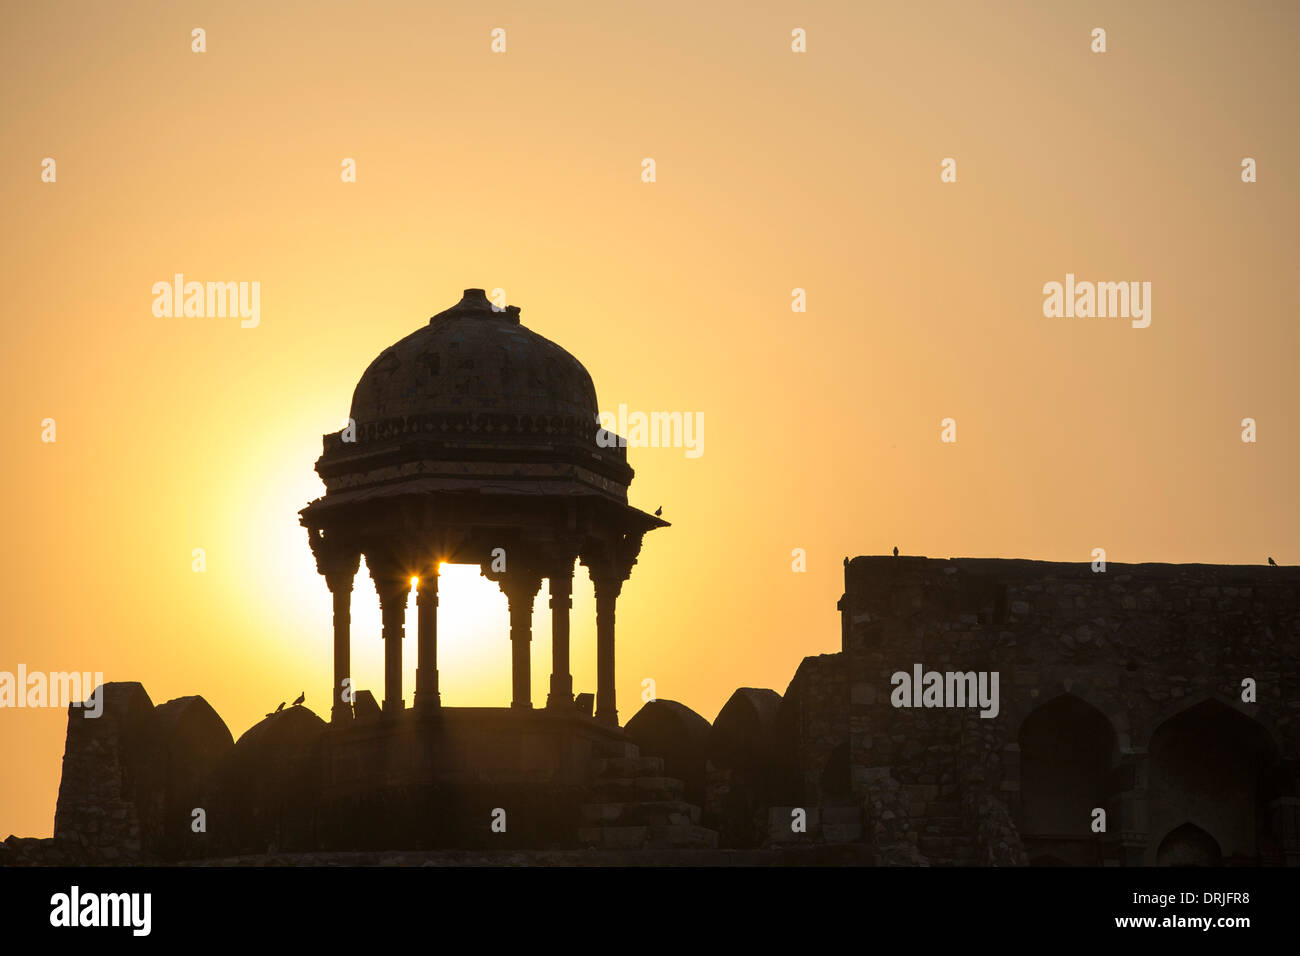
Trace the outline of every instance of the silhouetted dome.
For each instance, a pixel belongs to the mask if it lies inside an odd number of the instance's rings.
[[[213,805],[208,818],[214,846],[224,853],[265,852],[269,846],[300,846],[308,842],[320,780],[322,738],[327,724],[306,707],[295,706],[267,717],[245,732],[227,753],[215,772]]]
[[[726,703],[713,723],[710,731],[709,754],[716,764],[727,768],[758,766],[770,761],[769,756],[773,749],[777,716],[783,698],[772,689],[739,688]]]
[[[292,707],[270,715],[257,723],[247,731],[235,742],[232,755],[235,759],[271,766],[286,755],[296,755],[314,744],[327,725],[323,720],[307,707]]]
[[[233,738],[226,724],[206,700],[196,695],[173,699],[157,706],[155,712],[172,748],[173,769],[182,764],[186,765],[186,770],[195,772],[226,754],[233,745]]]
[[[516,306],[496,313],[482,289],[468,289],[458,304],[434,316],[428,324],[383,351],[366,369],[354,392],[350,416],[360,424],[419,414],[492,412],[580,419],[594,424],[598,409],[593,381],[581,363],[561,347],[521,325]]]
[[[628,738],[638,745],[642,756],[655,756],[663,758],[666,776],[682,779],[686,784],[687,799],[702,803],[705,778],[705,763],[710,724],[706,719],[685,705],[672,700],[656,699],[645,704],[627,723],[624,729]]]

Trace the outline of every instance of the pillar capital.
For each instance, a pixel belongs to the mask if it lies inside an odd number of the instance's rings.
[[[341,589],[350,589],[358,569],[361,555],[360,549],[350,542],[336,538],[319,529],[309,529],[309,541],[316,563],[318,573],[324,577],[331,592],[335,592]]]
[[[628,579],[639,555],[644,533],[625,532],[592,542],[580,556],[581,563],[587,568],[593,584],[599,589],[603,589],[617,597],[623,582]]]
[[[399,606],[405,608],[412,587],[411,580],[412,574],[407,563],[391,552],[375,550],[368,550],[365,555],[369,572],[376,589],[382,609]]]
[[[347,593],[353,591],[355,578],[360,561],[354,560],[350,566],[337,567],[327,571],[324,574],[327,587],[332,594]]]
[[[574,570],[572,563],[567,565],[562,564],[554,567],[548,572],[549,590],[549,606],[552,610],[572,608],[572,593]]]
[[[538,572],[522,569],[496,573],[492,577],[506,596],[512,608],[515,604],[527,602],[531,611],[532,602],[540,590],[542,575]]]
[[[435,560],[428,569],[419,573],[416,588],[417,605],[422,607],[426,605],[436,607],[438,603],[438,587],[440,575],[437,562]]]
[[[395,610],[404,612],[409,602],[411,586],[409,581],[403,582],[376,581],[376,590],[378,595],[381,611]]]
[[[602,573],[592,572],[590,575],[597,597],[607,596],[611,598],[616,598],[621,594],[621,590],[627,578],[611,573]]]

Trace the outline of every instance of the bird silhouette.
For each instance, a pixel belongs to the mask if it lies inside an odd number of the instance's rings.
[[[294,706],[298,706],[303,704],[305,700],[305,691],[299,694],[297,699],[293,702]]]
[[[655,512],[654,511],[655,516],[661,516],[662,514],[662,506],[661,506],[657,508]]]
[[[1269,556],[1271,557],[1268,557],[1268,564],[1271,566],[1277,566],[1277,565],[1273,557]]]
[[[899,550],[897,546],[896,545],[893,549],[893,556],[897,557],[899,554]]]
[[[273,716],[283,710],[285,706],[285,702],[281,702],[277,708],[272,712],[267,714],[266,716],[269,717]]]

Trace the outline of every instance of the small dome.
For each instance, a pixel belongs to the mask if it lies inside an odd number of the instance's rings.
[[[410,415],[484,412],[560,417],[594,423],[599,413],[593,381],[581,363],[561,347],[521,325],[517,306],[496,312],[482,289],[468,289],[458,304],[434,316],[427,325],[384,350],[364,372],[354,392],[350,416],[360,425]]]

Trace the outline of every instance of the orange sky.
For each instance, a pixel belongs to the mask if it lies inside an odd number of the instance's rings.
[[[632,448],[632,504],[663,509],[673,528],[651,534],[619,604],[618,695],[622,720],[636,712],[643,678],[712,719],[736,686],[785,688],[802,656],[836,650],[843,555],[884,552],[1084,560],[1100,545],[1112,561],[1298,562],[1296,287],[1299,9],[1294,3],[708,4],[503,3],[471,16],[425,3],[7,4],[0,12],[3,403],[6,424],[0,670],[89,670],[143,683],[155,702],[200,692],[238,734],[305,688],[309,707],[324,713],[331,676],[330,604],[296,513],[323,490],[312,470],[322,434],[341,427],[356,380],[375,354],[475,287],[503,288],[529,327],[566,347],[591,370],[602,408],[701,411],[706,453]],[[445,704],[507,705],[511,693],[506,599],[485,581],[452,571],[443,579],[440,672]],[[66,717],[60,710],[0,710],[0,836],[51,834]],[[1042,317],[1042,285],[1070,272],[1085,280],[1152,282],[1153,323]],[[261,322],[153,317],[151,286],[173,276],[261,283]],[[382,650],[374,591],[358,580],[352,648],[356,682],[382,696]],[[575,689],[595,690],[594,607],[585,575],[574,598]],[[543,592],[533,653],[534,701],[545,701],[550,650]],[[957,159],[958,183],[939,183],[940,160]],[[1089,52],[1094,26],[1108,29],[1108,53]],[[1258,160],[1259,182],[1240,182],[1242,157]],[[792,28],[808,30],[808,53],[790,52]],[[490,30],[507,29],[507,53],[490,53]],[[340,182],[342,158],[357,159],[358,183]],[[1258,420],[1258,443],[1239,441],[1245,416]],[[206,28],[208,53],[190,52],[192,28]],[[957,420],[957,444],[939,442],[944,417]],[[808,312],[791,313],[792,288],[807,289]],[[42,158],[57,160],[57,183],[40,182]],[[656,159],[658,182],[641,183],[642,158]],[[808,550],[807,573],[791,573],[794,547]],[[43,418],[57,420],[57,443],[40,442]],[[193,548],[206,549],[208,572],[191,572]],[[407,692],[413,687],[414,641],[407,641]]]

